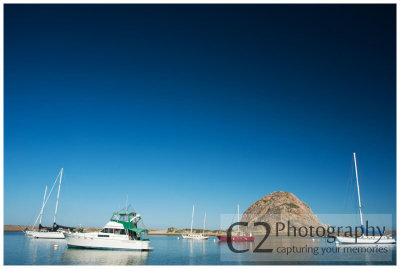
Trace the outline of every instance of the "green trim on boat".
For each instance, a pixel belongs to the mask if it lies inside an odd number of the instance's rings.
[[[133,224],[134,223],[124,221],[120,221],[112,219],[110,220],[117,223],[123,224],[124,229],[133,229],[135,228]]]
[[[129,228],[129,230],[130,230],[137,233],[142,233],[140,232],[146,231],[147,233],[147,230],[146,229],[138,228]]]

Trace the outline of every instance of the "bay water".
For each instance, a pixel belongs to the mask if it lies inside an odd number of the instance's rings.
[[[226,242],[221,242],[215,237],[211,237],[207,240],[185,240],[177,236],[151,235],[150,239],[153,250],[148,252],[136,251],[123,251],[80,249],[68,248],[65,240],[59,239],[36,239],[26,236],[20,232],[5,232],[4,237],[4,265],[11,265],[261,265],[265,264],[288,265],[302,264],[321,265],[396,265],[396,245],[341,246],[334,243],[327,242],[326,238],[299,238],[289,237],[269,238],[258,249],[272,249],[272,252],[253,252],[262,239],[257,237],[255,242],[233,243],[233,250],[250,250],[242,253],[233,252]]]

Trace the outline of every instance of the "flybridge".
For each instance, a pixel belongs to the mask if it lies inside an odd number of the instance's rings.
[[[138,223],[141,219],[141,215],[136,213],[137,212],[130,211],[132,212],[124,211],[115,211],[117,212],[113,212],[113,216],[111,217],[110,221],[119,223],[123,224],[124,228],[127,229],[133,229],[137,228],[137,221]]]

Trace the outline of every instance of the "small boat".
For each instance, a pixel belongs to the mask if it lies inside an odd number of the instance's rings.
[[[146,229],[138,228],[137,224],[141,219],[141,215],[131,211],[126,210],[124,211],[120,211],[114,212],[109,222],[105,225],[101,231],[85,233],[81,232],[71,233],[65,233],[67,244],[69,248],[105,249],[110,250],[132,250],[147,251],[151,250],[150,243],[148,236],[148,230]]]
[[[191,230],[189,234],[182,234],[182,238],[185,239],[203,240],[209,239],[209,236],[204,233],[205,229],[206,219],[206,215],[205,213],[204,220],[203,229],[203,233],[199,234],[193,233],[193,227],[194,209],[194,204],[193,206],[192,215]]]
[[[241,232],[239,226],[236,227],[238,227],[237,231],[232,233],[231,237],[231,241],[238,242],[250,242],[254,241],[254,238],[251,233]],[[228,241],[228,235],[219,235],[217,236],[220,241]],[[237,205],[237,212],[238,222],[240,222],[239,205]]]
[[[359,184],[357,165],[356,157],[356,153],[353,153],[353,155],[355,170],[356,179],[358,195],[358,203],[360,215],[361,225],[362,231],[362,235],[357,237],[353,237],[337,236],[336,238],[337,242],[341,243],[342,244],[393,244],[395,243],[395,239],[390,235],[375,235],[375,233],[366,230],[363,223],[362,209],[361,202]],[[374,234],[370,235],[368,235],[372,233]]]
[[[47,186],[45,187],[45,191],[42,206],[40,212],[33,226],[32,225],[32,230],[26,230],[25,233],[28,236],[32,236],[33,238],[50,239],[64,239],[65,237],[62,229],[67,229],[71,227],[60,226],[56,222],[56,216],[57,214],[59,197],[63,171],[63,167],[61,169],[47,197],[46,198]],[[53,227],[45,227],[41,225],[44,208],[53,190],[59,178],[59,182],[57,198],[54,216]],[[33,229],[36,224],[39,220],[38,230],[36,231]]]
[[[368,236],[364,234],[356,238],[354,237],[348,237],[340,236],[336,237],[339,243],[344,244],[395,244],[395,240],[393,237],[389,236],[385,236],[385,235],[381,237],[379,235],[377,236]]]
[[[201,234],[182,234],[182,238],[185,239],[190,239],[201,240],[205,240],[209,239],[209,236],[208,236]]]

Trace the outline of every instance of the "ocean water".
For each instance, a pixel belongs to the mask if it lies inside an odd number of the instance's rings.
[[[396,264],[396,245],[341,246],[334,243],[328,243],[325,238],[314,239],[308,238],[292,238],[288,237],[268,238],[259,249],[272,248],[271,253],[253,251],[263,237],[258,238],[252,243],[237,243],[232,246],[237,250],[250,250],[243,253],[236,253],[231,251],[226,242],[219,242],[216,237],[212,237],[208,240],[197,241],[180,239],[176,236],[150,236],[151,246],[155,249],[149,252],[130,251],[92,250],[67,248],[65,240],[36,239],[26,236],[20,232],[6,232],[4,236],[4,265],[11,265],[234,265],[291,264],[352,265],[373,264],[392,265]]]

